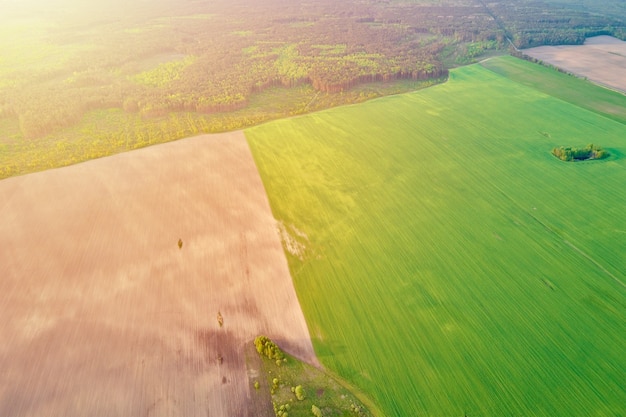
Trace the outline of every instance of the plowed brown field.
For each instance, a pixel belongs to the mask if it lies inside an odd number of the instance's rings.
[[[0,181],[0,416],[187,416],[252,416],[247,407],[250,395],[242,345],[262,332],[299,357],[315,364],[315,357],[265,192],[242,132],[219,135],[200,136],[72,166]],[[223,326],[218,325],[218,311],[223,315]]]
[[[542,46],[522,51],[532,57],[544,61],[569,72],[586,78],[597,83],[626,93],[626,78],[623,73],[626,66],[626,42],[609,36],[598,36],[587,39],[584,45]]]

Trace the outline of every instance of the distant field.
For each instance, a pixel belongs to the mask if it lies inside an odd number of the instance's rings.
[[[626,107],[624,94],[604,88],[599,88],[591,82],[561,73],[549,68],[536,65],[530,62],[509,56],[483,61],[481,65],[500,75],[538,91],[591,111],[595,112],[620,122],[626,123]]]
[[[527,55],[553,65],[566,71],[589,79],[600,84],[626,93],[626,77],[624,77],[624,68],[626,68],[626,42],[609,36],[599,36],[587,39],[584,45],[543,46],[529,49],[522,51]]]
[[[448,83],[418,92],[271,123],[245,130],[276,217],[285,225],[284,240],[295,285],[320,361],[370,395],[388,416],[619,416],[625,413],[626,273],[626,125],[575,105],[574,95],[566,102],[479,65],[454,70]],[[549,153],[554,146],[595,142],[613,154],[608,160],[572,164],[559,161]],[[577,86],[599,98],[605,92],[582,85],[583,81],[558,74],[555,89]],[[548,69],[523,61],[524,76],[539,82]],[[519,62],[509,58],[489,60],[488,66],[506,74]],[[611,102],[612,107],[626,107],[626,99]]]

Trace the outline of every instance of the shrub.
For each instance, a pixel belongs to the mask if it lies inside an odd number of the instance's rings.
[[[365,416],[365,414],[364,409],[360,406],[352,402],[350,408],[353,414],[359,417]]]
[[[296,398],[300,401],[304,400],[306,398],[306,394],[302,386],[301,385],[297,385],[299,386],[296,386],[294,391]]]
[[[312,404],[311,410],[312,414],[316,417],[323,417],[321,410],[317,406],[313,405]]]
[[[289,404],[285,404],[279,405],[277,403],[273,403],[274,412],[277,417],[288,417],[288,411],[290,410],[290,406]]]

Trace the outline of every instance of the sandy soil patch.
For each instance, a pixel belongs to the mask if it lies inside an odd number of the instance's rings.
[[[609,36],[599,36],[586,39],[585,45],[545,46],[523,50],[527,55],[546,62],[579,76],[585,77],[594,82],[626,93],[626,78],[623,73],[626,68],[626,42]]]
[[[219,135],[200,136],[72,166],[0,181],[0,317],[0,416],[212,416],[248,416],[247,405],[250,398],[242,345],[262,332],[305,361],[316,363],[306,326],[289,273],[276,224],[243,132]],[[223,328],[217,322],[218,311],[224,318]]]

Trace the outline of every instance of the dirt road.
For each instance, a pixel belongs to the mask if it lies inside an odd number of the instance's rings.
[[[191,138],[63,168],[0,181],[0,412],[0,416],[92,416],[192,416],[231,417],[252,415],[245,410],[248,396],[256,394],[248,388],[242,345],[258,334],[267,334],[297,356],[315,364],[314,355],[266,195],[242,132]],[[223,316],[223,326],[218,325],[218,311]]]

